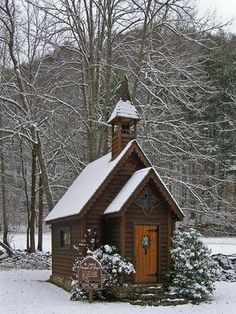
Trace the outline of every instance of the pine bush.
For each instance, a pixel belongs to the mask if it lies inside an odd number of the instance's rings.
[[[193,300],[201,300],[207,298],[214,290],[214,282],[216,281],[219,270],[218,263],[213,260],[210,255],[210,250],[205,246],[201,240],[201,234],[194,229],[190,229],[188,232],[175,231],[173,239],[173,247],[171,250],[171,255],[173,262],[173,270],[171,274],[172,281],[170,285],[170,291],[177,294],[178,296]]]

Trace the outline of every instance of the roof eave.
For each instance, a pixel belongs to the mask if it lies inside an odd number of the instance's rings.
[[[128,117],[122,116],[116,115],[118,116],[113,117],[115,118],[109,119],[107,123],[111,125],[118,121],[122,119],[132,120],[136,120],[134,121],[138,122],[142,119],[139,117]]]

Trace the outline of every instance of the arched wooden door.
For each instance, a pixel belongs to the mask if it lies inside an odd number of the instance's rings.
[[[135,233],[134,231],[135,239],[135,268],[136,272],[135,277],[135,283],[148,283],[157,282],[158,270],[158,226],[154,225],[135,225]]]

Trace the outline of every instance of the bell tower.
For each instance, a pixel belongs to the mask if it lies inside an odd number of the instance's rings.
[[[112,160],[124,149],[128,142],[136,138],[136,127],[137,123],[140,119],[139,115],[136,109],[132,103],[128,87],[128,81],[126,76],[121,84],[120,91],[120,99],[116,105],[108,121],[108,123],[112,125],[112,141],[111,145],[112,149]]]

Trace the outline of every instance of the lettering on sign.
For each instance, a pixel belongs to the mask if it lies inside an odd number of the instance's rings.
[[[85,287],[86,286],[95,286],[100,287],[102,284],[102,267],[99,261],[92,257],[87,257],[81,261],[78,271],[77,276],[78,274],[78,279],[81,286]]]

